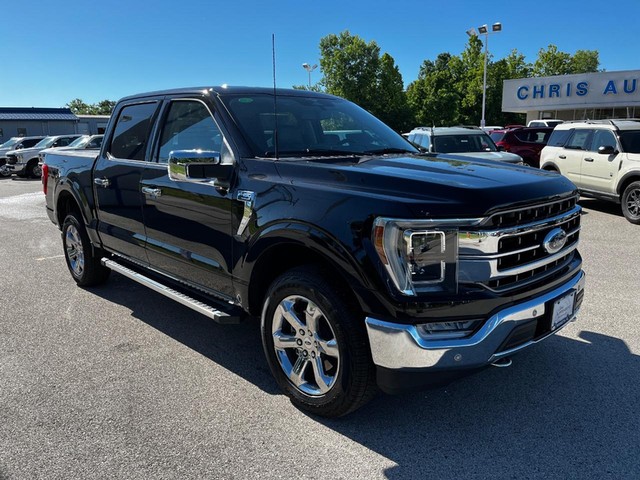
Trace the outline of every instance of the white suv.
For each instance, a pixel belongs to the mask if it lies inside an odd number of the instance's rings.
[[[541,169],[556,171],[568,177],[578,188],[583,195],[622,203],[622,211],[627,220],[635,224],[640,224],[640,120],[625,119],[572,122],[566,122],[556,126],[550,137],[546,147],[541,151],[540,164]]]

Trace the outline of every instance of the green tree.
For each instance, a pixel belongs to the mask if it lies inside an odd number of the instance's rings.
[[[82,114],[86,115],[89,114],[93,114],[93,108],[91,105],[87,104],[82,100],[78,98],[76,98],[67,103],[65,106],[71,109],[72,112],[77,115]]]
[[[358,36],[352,36],[347,30],[338,35],[332,34],[320,39],[320,65],[323,75],[321,83],[328,93],[348,99],[370,111],[376,110],[377,103],[376,99],[377,83],[380,61],[380,49],[374,41],[367,43]]]
[[[116,103],[115,101],[105,99],[101,101],[94,105],[94,108],[97,115],[110,115],[115,107]]]
[[[598,71],[599,63],[599,55],[597,51],[593,50],[578,50],[573,56],[568,53],[560,51],[557,46],[551,44],[545,49],[540,49],[538,56],[533,65],[532,76],[547,76],[594,72]]]
[[[402,76],[392,56],[386,53],[380,58],[380,68],[376,96],[376,104],[373,111],[381,120],[394,129],[398,131],[405,131],[411,127],[413,123],[411,112],[404,89]]]

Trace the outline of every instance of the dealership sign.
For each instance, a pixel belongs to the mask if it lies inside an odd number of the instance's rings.
[[[640,70],[632,71],[605,72],[519,79],[504,81],[503,88],[502,110],[510,112],[522,112],[546,109],[569,109],[622,106],[640,106]]]

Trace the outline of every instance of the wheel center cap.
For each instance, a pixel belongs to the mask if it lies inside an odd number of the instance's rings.
[[[305,346],[310,347],[312,344],[311,340],[306,338],[304,342]]]

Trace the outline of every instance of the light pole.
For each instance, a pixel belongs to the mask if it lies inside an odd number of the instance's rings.
[[[311,65],[307,63],[303,63],[302,66],[308,73],[308,85],[309,91],[311,88],[311,72],[316,69],[319,66],[316,64]]]
[[[485,114],[486,99],[487,77],[488,39],[489,33],[497,33],[502,30],[502,24],[499,22],[495,22],[491,28],[491,32],[490,32],[486,23],[478,28],[477,34],[475,28],[471,28],[466,32],[470,36],[476,36],[479,34],[485,36],[484,47],[485,45],[484,59],[483,80],[482,103],[482,114],[480,126],[483,130],[486,125]]]

